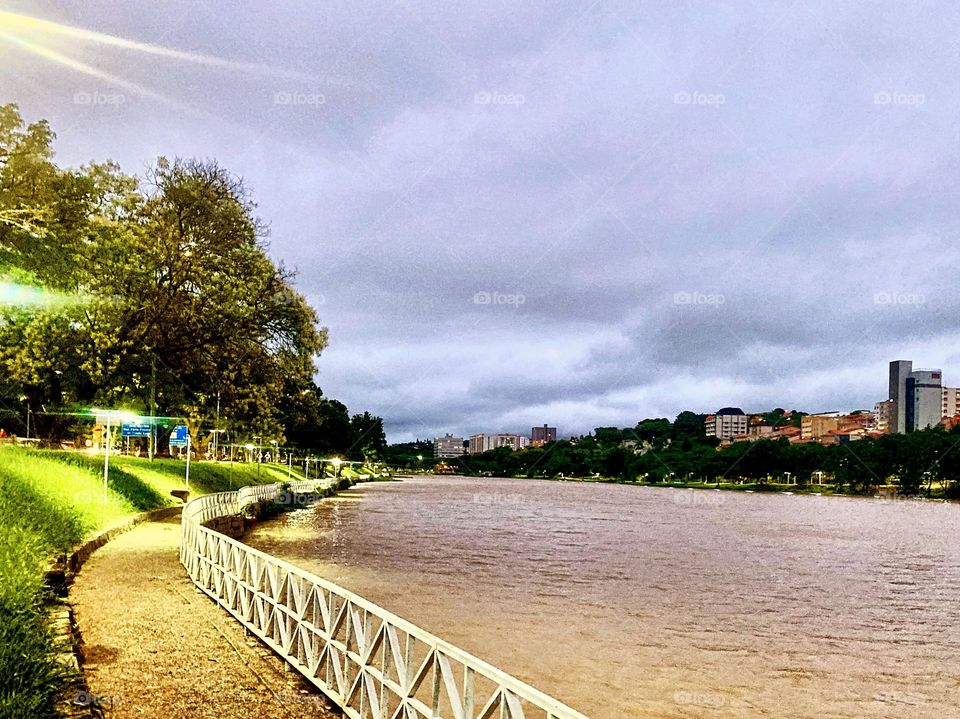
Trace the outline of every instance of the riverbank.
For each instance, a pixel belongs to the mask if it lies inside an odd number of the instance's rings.
[[[74,673],[57,658],[71,648],[53,635],[47,619],[47,607],[53,595],[45,580],[50,564],[66,556],[76,546],[97,533],[124,523],[141,512],[179,504],[169,491],[183,488],[184,462],[173,460],[121,457],[111,458],[110,483],[105,497],[103,487],[102,458],[80,453],[1,447],[0,452],[0,614],[0,717],[43,719],[56,716],[54,705],[59,695]],[[286,478],[285,467],[195,462],[191,467],[191,490],[194,494],[226,490],[248,484],[272,482]]]

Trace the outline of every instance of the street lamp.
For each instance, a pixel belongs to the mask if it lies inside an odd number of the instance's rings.
[[[104,479],[104,501],[106,504],[108,493],[109,459],[111,440],[110,436],[111,420],[117,419],[121,422],[134,422],[141,418],[137,415],[130,412],[119,410],[103,410],[94,408],[89,411],[96,416],[105,416],[105,432]]]

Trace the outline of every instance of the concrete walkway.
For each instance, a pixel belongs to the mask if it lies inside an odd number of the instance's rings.
[[[98,699],[107,717],[177,717],[229,719],[316,717],[324,719],[341,716],[326,700],[253,637],[245,637],[241,625],[191,584],[178,560],[179,517],[170,520],[144,523],[96,551],[77,576],[69,596],[83,638],[84,672],[93,701]]]

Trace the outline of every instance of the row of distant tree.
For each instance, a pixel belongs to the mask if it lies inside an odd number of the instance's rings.
[[[665,418],[645,419],[632,428],[598,427],[588,436],[515,451],[505,448],[443,461],[465,474],[537,477],[585,477],[593,475],[627,481],[667,482],[672,481],[711,482],[794,482],[800,485],[821,481],[834,483],[857,493],[873,493],[880,485],[896,484],[902,494],[940,493],[957,496],[960,477],[960,428],[948,431],[938,427],[906,434],[891,434],[836,444],[792,443],[785,439],[738,442],[719,448],[717,438],[704,435],[704,415],[683,411],[673,422]],[[427,451],[428,443],[416,445],[392,445],[384,456],[404,461],[404,467],[418,466],[412,449],[426,458],[421,464],[428,468],[436,462]],[[798,412],[791,415],[775,409],[770,416],[771,423],[798,421]]]
[[[26,124],[15,105],[0,106],[0,272],[5,294],[0,325],[0,427],[23,436],[29,411],[33,433],[59,439],[90,425],[70,414],[91,406],[122,408],[143,414],[186,418],[198,444],[205,441],[219,411],[220,425],[238,438],[255,435],[306,448],[356,455],[381,453],[386,445],[381,420],[366,413],[350,416],[343,404],[325,397],[313,381],[316,357],[327,343],[327,329],[319,326],[316,312],[292,286],[293,273],[269,257],[265,227],[254,214],[255,206],[242,182],[214,162],[160,158],[142,177],[127,175],[111,161],[64,169],[53,162],[53,133],[45,120]],[[42,293],[17,290],[17,286],[44,288]]]

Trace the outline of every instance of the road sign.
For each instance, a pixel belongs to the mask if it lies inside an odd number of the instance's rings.
[[[169,440],[169,446],[187,446],[188,442],[188,427],[185,425],[179,425],[174,427]]]
[[[121,435],[124,437],[141,437],[145,438],[150,436],[151,425],[143,423],[123,423],[121,427]]]

